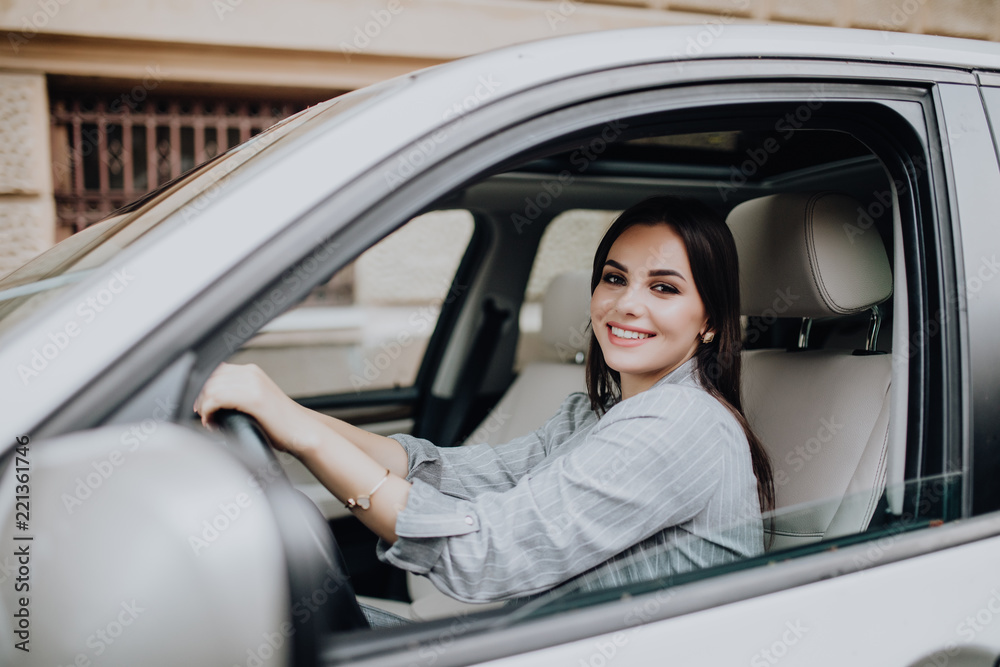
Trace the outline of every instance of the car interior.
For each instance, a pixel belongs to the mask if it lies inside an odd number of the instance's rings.
[[[789,130],[731,118],[680,122],[633,122],[610,142],[602,140],[599,128],[573,134],[492,168],[438,200],[249,340],[229,361],[260,364],[299,402],[382,434],[408,432],[443,446],[504,442],[541,426],[570,392],[584,391],[584,356],[588,345],[590,265],[598,240],[618,211],[649,196],[667,194],[698,199],[726,218],[738,243],[745,333],[743,396],[745,413],[769,453],[775,477],[776,509],[766,518],[769,558],[864,534],[902,516],[907,452],[907,364],[894,362],[893,350],[907,345],[906,279],[892,267],[899,259],[892,201],[897,188],[874,150],[849,132],[830,126]],[[293,458],[282,458],[292,482],[321,508],[335,535],[360,599],[410,619],[425,621],[496,608],[502,604],[470,605],[447,598],[425,579],[376,562],[373,537]],[[399,281],[436,285],[437,293],[398,298]],[[432,246],[400,259],[421,238],[436,239],[452,253],[447,261],[432,257],[444,250]],[[320,376],[304,382],[292,369],[314,369]]]

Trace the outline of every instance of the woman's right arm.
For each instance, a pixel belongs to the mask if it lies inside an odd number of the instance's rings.
[[[342,420],[318,412],[312,411],[310,415],[352,443],[372,458],[384,466],[397,476],[405,478],[409,471],[408,454],[399,442],[391,438],[375,434],[354,426]]]
[[[195,406],[207,427],[211,411],[222,408],[238,409],[253,415],[268,433],[277,447],[294,453],[317,448],[325,439],[324,432],[332,431],[356,447],[369,457],[401,478],[418,477],[451,496],[470,498],[485,490],[500,491],[511,487],[545,455],[546,442],[561,439],[567,402],[547,424],[535,432],[498,446],[485,445],[439,448],[428,441],[408,436],[397,436],[399,440],[374,434],[327,415],[307,409],[286,396],[262,370],[253,365],[221,364],[206,384]]]
[[[223,363],[211,375],[195,402],[195,411],[200,413],[204,424],[208,428],[211,415],[218,409],[229,408],[246,412],[256,419],[278,448],[295,454],[320,447],[332,431],[352,444],[369,457],[399,477],[405,478],[409,471],[407,451],[395,440],[364,431],[345,422],[306,408],[290,398],[255,364],[239,365]]]

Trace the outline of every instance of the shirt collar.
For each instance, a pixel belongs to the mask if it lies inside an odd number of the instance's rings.
[[[668,384],[675,384],[701,387],[697,374],[697,359],[693,356],[685,362],[654,383],[653,387],[662,386]]]
[[[651,386],[650,389],[669,384],[675,384],[703,388],[697,374],[697,361],[696,357],[692,357],[660,379]],[[605,410],[608,410],[623,400],[619,398],[617,400],[609,398]]]

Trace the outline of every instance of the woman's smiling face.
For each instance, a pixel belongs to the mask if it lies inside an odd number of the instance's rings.
[[[667,224],[646,225],[638,224],[626,229],[613,243],[591,300],[591,318],[594,332],[608,366],[621,374],[622,398],[627,398],[644,390],[694,356],[704,333],[711,331],[704,306],[693,279],[685,246],[680,236]]]

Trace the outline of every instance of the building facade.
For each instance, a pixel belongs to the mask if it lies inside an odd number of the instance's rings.
[[[0,9],[0,275],[113,210],[301,108],[337,94],[427,66],[501,46],[563,34],[649,25],[703,24],[706,43],[734,23],[799,23],[948,35],[1000,42],[1000,2],[993,0],[529,0],[290,0],[282,3],[264,0],[5,0]],[[684,48],[706,48],[696,41]]]

